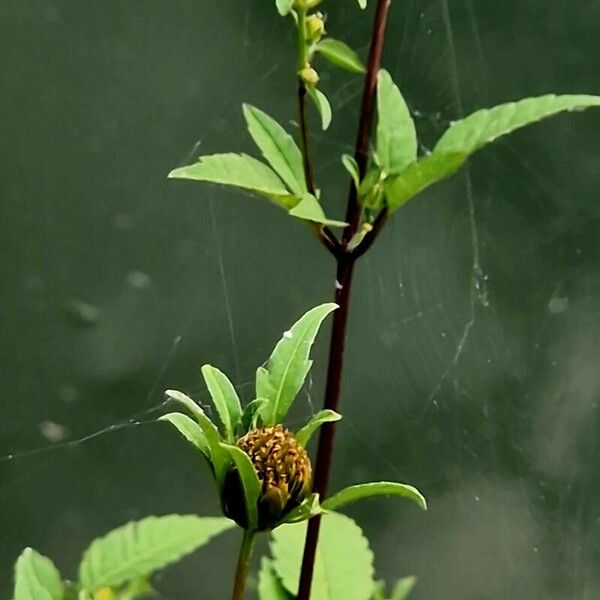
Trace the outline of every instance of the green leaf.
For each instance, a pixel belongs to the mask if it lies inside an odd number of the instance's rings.
[[[283,336],[276,346],[267,362],[266,369],[257,371],[257,396],[265,398],[268,402],[261,408],[261,418],[265,425],[274,425],[282,422],[292,403],[302,386],[312,363],[308,359],[311,348],[321,324],[327,315],[338,307],[333,303],[325,303],[310,310],[299,319]]]
[[[427,510],[427,504],[425,499],[421,493],[414,487],[409,485],[395,482],[373,482],[371,483],[359,484],[347,487],[325,500],[322,504],[323,509],[328,510],[336,510],[342,506],[363,499],[378,496],[396,496],[408,498],[418,504],[423,510]]]
[[[157,420],[171,423],[187,440],[210,460],[211,456],[211,450],[207,439],[204,433],[200,427],[193,419],[182,413],[174,412],[162,416]]]
[[[529,98],[497,106],[491,109],[482,109],[452,124],[439,141],[434,150],[434,154],[440,152],[448,153],[453,152],[463,153],[469,155],[500,137],[525,126],[564,111],[580,111],[592,106],[600,107],[600,96],[582,95],[547,95],[539,97]]]
[[[166,395],[170,398],[179,402],[192,414],[200,426],[207,440],[210,450],[210,458],[214,468],[218,487],[220,489],[227,469],[230,463],[229,454],[222,449],[220,445],[220,436],[217,428],[196,402],[188,396],[177,390],[166,390]]]
[[[369,600],[373,589],[373,556],[367,541],[358,525],[351,518],[335,513],[330,513],[322,517],[320,533],[315,563],[313,582],[310,596],[311,600]],[[307,522],[300,524],[282,526],[273,531],[273,540],[271,547],[275,569],[285,587],[293,596],[297,595],[299,577],[306,531]]]
[[[115,587],[137,578],[145,577],[190,553],[204,545],[217,535],[233,527],[233,522],[224,518],[203,518],[192,515],[169,515],[160,517],[149,517],[137,522],[131,522],[94,541],[85,552],[79,570],[80,583],[86,591],[93,591],[106,586]]]
[[[240,400],[233,385],[226,375],[218,369],[210,365],[206,364],[201,369],[204,379],[217,411],[225,429],[226,434],[225,436],[231,443],[235,438],[236,431],[240,423],[242,411]]]
[[[31,548],[26,548],[18,558],[15,567],[15,577],[14,600],[62,600],[64,595],[64,588],[60,574],[50,559],[38,553]]]
[[[393,590],[391,600],[406,600],[412,590],[415,586],[417,582],[417,578],[414,576],[409,576],[399,580]]]
[[[248,155],[244,154],[226,153],[200,157],[199,162],[173,170],[169,175],[170,178],[185,179],[208,182],[238,187],[268,198],[284,208],[288,208],[295,203],[282,181],[270,167]]]
[[[304,427],[299,430],[295,435],[296,439],[301,446],[306,447],[311,437],[318,428],[323,424],[329,422],[335,422],[340,420],[343,416],[332,410],[326,409],[315,414]]]
[[[319,494],[314,493],[309,496],[298,506],[289,512],[284,518],[281,524],[289,524],[302,522],[323,513],[319,500]]]
[[[259,398],[252,401],[245,407],[241,420],[241,428],[244,433],[257,427],[257,421],[261,407],[268,402],[263,398]]]
[[[359,7],[362,9],[365,9],[367,6],[367,0],[358,0]]]
[[[243,104],[243,110],[249,132],[265,158],[276,172],[286,184],[293,194],[300,197],[307,192],[304,174],[302,156],[298,147],[291,136],[271,117],[257,108],[248,104]]]
[[[455,174],[465,162],[467,155],[463,153],[449,153],[436,152],[423,158],[407,167],[400,175],[388,178],[385,182],[385,193],[389,212],[393,213],[423,190],[438,182]]]
[[[247,520],[249,529],[255,529],[258,525],[258,501],[261,493],[262,487],[255,469],[249,456],[242,450],[236,446],[222,443],[222,447],[234,461],[241,480],[244,493]]]
[[[378,117],[376,141],[376,159],[383,170],[387,175],[400,173],[417,158],[417,137],[414,122],[404,99],[399,89],[394,83],[390,74],[382,68],[378,76],[378,91],[377,95],[378,111]]]
[[[294,2],[294,0],[276,0],[276,4],[278,12],[281,16],[285,16],[290,13]]]
[[[375,585],[374,589],[372,593],[371,600],[386,600],[386,589],[385,582],[381,581],[377,581]]]
[[[354,157],[348,154],[343,154],[341,158],[343,166],[344,166],[350,175],[357,189],[359,188],[360,184],[360,177],[359,168]]]
[[[335,66],[348,71],[356,73],[364,73],[366,69],[357,53],[345,43],[339,40],[332,38],[325,38],[318,43],[315,49],[329,62]]]
[[[309,86],[307,89],[309,96],[316,107],[321,117],[322,129],[324,131],[328,129],[332,120],[332,112],[330,104],[326,96],[319,89]]]
[[[261,562],[261,568],[259,573],[258,588],[258,592],[259,600],[293,600],[281,583],[273,567],[272,561],[264,557]]]
[[[346,227],[347,223],[340,221],[332,220],[327,218],[319,202],[316,197],[310,194],[304,194],[300,202],[293,208],[289,212],[290,215],[297,218],[335,227]]]

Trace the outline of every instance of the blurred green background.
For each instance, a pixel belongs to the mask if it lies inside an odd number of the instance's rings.
[[[204,398],[198,367],[209,360],[231,374],[248,400],[254,372],[285,328],[306,309],[332,296],[333,263],[302,226],[268,203],[225,189],[166,180],[166,172],[204,152],[252,150],[239,107],[247,100],[287,123],[295,118],[292,32],[268,0],[122,1],[0,0],[1,111],[0,328],[1,410],[0,433],[0,597],[10,598],[12,563],[26,544],[53,557],[66,576],[74,576],[79,554],[92,538],[130,519],[176,511],[218,514],[211,481],[196,457],[166,425],[144,424],[160,414],[164,388],[177,387]],[[426,193],[402,210],[358,269],[349,335],[342,424],[339,429],[333,488],[358,480],[394,478],[416,484],[431,501],[427,515],[405,502],[375,500],[351,509],[372,539],[378,575],[389,580],[413,573],[420,578],[413,600],[591,600],[600,597],[599,403],[600,399],[600,113],[562,116],[517,134],[475,157],[468,171]],[[546,1],[394,0],[384,63],[403,90],[416,119],[424,152],[452,120],[481,106],[552,91],[600,93],[600,3],[596,0]],[[361,79],[322,68],[322,86],[332,100],[335,124],[323,135],[312,116],[317,172],[329,213],[341,217],[348,184],[338,157],[352,149]],[[229,590],[238,538],[230,533],[157,578],[162,598],[222,600]],[[328,30],[366,53],[373,7],[363,14],[352,0],[327,0]],[[298,418],[317,410],[322,399],[327,333],[319,338],[312,380],[298,404]]]

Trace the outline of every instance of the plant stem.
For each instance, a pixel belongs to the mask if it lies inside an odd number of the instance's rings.
[[[231,600],[244,600],[248,574],[256,537],[256,532],[248,530],[244,530],[243,536],[239,552],[233,590]]]
[[[349,193],[346,216],[346,221],[351,225],[344,230],[342,251],[336,253],[337,265],[334,299],[340,308],[334,313],[330,345],[324,408],[338,411],[340,402],[345,343],[351,295],[351,287],[356,259],[368,249],[383,227],[387,219],[386,210],[382,211],[376,220],[377,225],[365,241],[369,245],[354,255],[345,248],[349,241],[357,231],[360,225],[361,208],[358,200],[356,188],[352,182]],[[378,0],[375,16],[357,134],[355,153],[361,179],[364,177],[368,163],[369,144],[373,117],[377,79],[382,57],[388,14],[391,0]],[[327,493],[330,471],[332,463],[335,423],[325,423],[320,430],[315,469],[314,490],[323,499]],[[302,563],[297,600],[309,600],[310,596],[320,525],[320,517],[315,517],[309,521]]]

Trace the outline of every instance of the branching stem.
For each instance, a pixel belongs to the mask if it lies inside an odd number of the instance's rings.
[[[334,300],[340,307],[334,314],[330,345],[324,409],[339,410],[347,326],[351,295],[351,287],[356,259],[368,249],[379,234],[387,219],[387,213],[384,208],[377,217],[373,228],[354,253],[348,250],[347,245],[360,226],[361,209],[358,199],[356,186],[352,183],[350,188],[347,205],[346,220],[350,225],[345,229],[342,239],[341,250],[336,254],[337,264]],[[356,140],[355,157],[359,168],[360,178],[364,177],[368,164],[368,156],[378,74],[381,62],[388,14],[391,0],[378,0],[376,10]],[[320,431],[315,468],[314,491],[324,498],[327,492],[332,459],[335,428],[335,423],[325,423]],[[310,596],[320,525],[320,517],[315,517],[309,521],[303,557],[297,600],[309,600]]]

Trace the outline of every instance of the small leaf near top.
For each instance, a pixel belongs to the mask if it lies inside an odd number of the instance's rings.
[[[304,175],[302,157],[299,149],[291,136],[277,122],[264,112],[253,106],[244,103],[243,110],[249,132],[265,158],[289,188],[294,195],[301,197],[307,190]]]
[[[205,544],[215,536],[233,527],[233,522],[224,518],[203,518],[192,515],[168,515],[161,517],[149,517],[137,522],[132,522],[116,529],[101,538],[95,540],[84,553],[79,570],[80,583],[85,591],[93,592],[103,587],[116,587],[135,579],[148,576],[153,572],[174,562]]]
[[[415,586],[417,582],[417,578],[414,576],[409,576],[401,579],[397,582],[393,590],[391,600],[407,600],[410,593]]]
[[[404,99],[399,89],[394,83],[390,74],[383,69],[379,71],[378,82],[377,98],[378,108],[378,120],[376,134],[376,160],[386,175],[401,173],[409,165],[417,159],[417,137],[414,122]]]
[[[357,163],[354,157],[348,154],[343,154],[341,158],[343,166],[344,166],[350,175],[354,183],[356,188],[358,189],[360,185],[360,177],[359,168]]]
[[[315,48],[326,60],[335,66],[348,71],[356,73],[365,73],[365,68],[359,56],[355,51],[342,41],[332,38],[325,38],[318,43]]]
[[[310,596],[311,600],[369,600],[374,586],[373,575],[373,556],[367,541],[358,525],[351,518],[335,513],[330,513],[322,516],[319,541],[316,556],[313,582]],[[271,545],[274,567],[285,588],[295,597],[298,592],[298,584],[307,523],[281,526],[273,531],[273,540]]]
[[[324,131],[328,129],[332,120],[332,112],[330,104],[325,94],[315,87],[309,86],[307,88],[309,96],[316,107],[321,117],[322,129]]]
[[[358,0],[359,7],[362,9],[365,9],[367,6],[367,0]]]
[[[338,307],[333,303],[326,303],[313,308],[303,315],[283,336],[276,346],[266,364],[266,373],[264,368],[257,375],[257,395],[265,398],[268,402],[260,410],[261,418],[264,424],[268,426],[282,423],[291,405],[302,386],[311,365],[309,358],[310,350],[321,324],[327,315]]]
[[[281,16],[285,16],[291,12],[293,6],[294,0],[276,0],[276,6],[278,11]]]
[[[19,557],[15,566],[15,575],[14,600],[63,600],[64,594],[64,586],[58,571],[50,559],[38,553],[30,548],[26,548]]]
[[[490,109],[479,110],[465,118],[453,123],[443,135],[434,149],[434,153],[443,152],[457,152],[469,155],[498,138],[525,126],[565,111],[576,111],[583,110],[589,107],[600,107],[600,96],[584,95],[548,95],[539,97],[535,97],[500,105]]]
[[[233,442],[235,438],[236,431],[240,423],[242,411],[239,398],[233,385],[226,375],[218,369],[208,364],[203,366],[201,370],[208,389],[225,430],[225,436],[228,441]]]
[[[204,456],[210,460],[211,456],[210,446],[204,433],[196,421],[184,414],[179,412],[174,412],[162,416],[157,420],[171,423],[179,432],[189,442],[201,452]]]
[[[359,484],[348,487],[328,498],[323,501],[322,508],[326,510],[336,510],[345,505],[362,499],[379,496],[396,496],[408,498],[417,504],[423,511],[427,509],[426,501],[422,494],[414,487],[409,485],[395,482],[372,482],[374,483]]]

